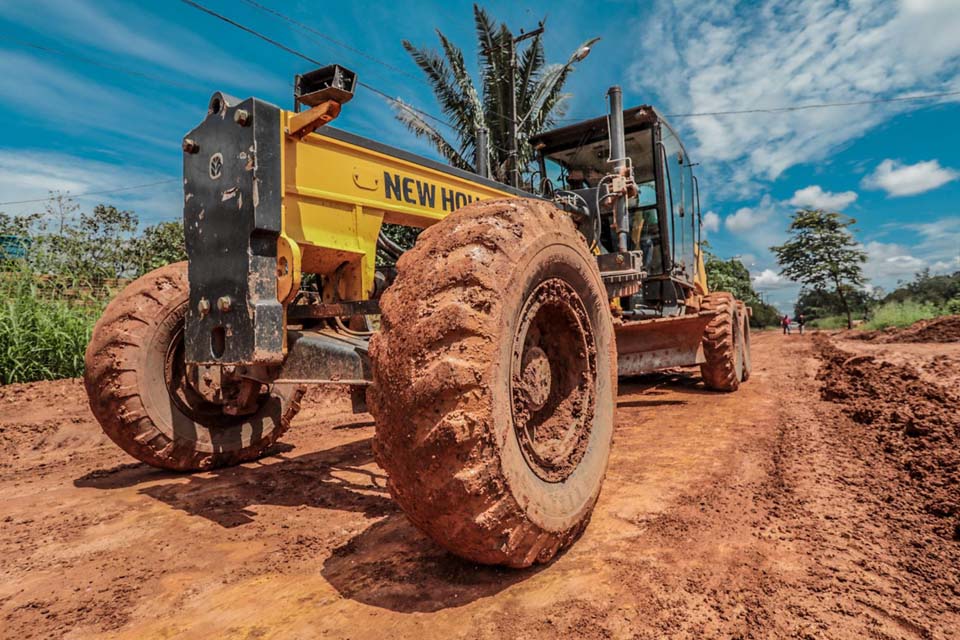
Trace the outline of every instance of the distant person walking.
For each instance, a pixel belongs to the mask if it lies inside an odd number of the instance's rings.
[[[805,323],[805,319],[804,314],[800,313],[797,317],[796,320],[799,330],[799,335],[803,335]]]
[[[783,335],[790,335],[790,320],[789,316],[785,314],[782,319],[781,323],[783,328]]]

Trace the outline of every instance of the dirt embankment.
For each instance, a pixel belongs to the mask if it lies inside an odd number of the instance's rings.
[[[846,339],[855,339],[880,343],[943,343],[960,342],[960,315],[951,315],[920,321],[904,328],[894,328],[872,331],[863,331],[855,330],[844,332],[841,336]]]
[[[907,494],[922,510],[938,519],[935,530],[941,536],[960,542],[960,397],[956,390],[927,381],[913,366],[894,364],[875,355],[851,353],[838,348],[822,335],[816,342],[823,365],[817,378],[823,382],[821,394],[825,400],[840,403],[845,414],[855,423],[871,430],[888,461],[905,472],[910,480],[902,484],[878,486],[888,501],[902,500]]]

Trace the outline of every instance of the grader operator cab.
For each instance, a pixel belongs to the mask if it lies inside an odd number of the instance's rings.
[[[130,285],[108,306],[94,331],[86,356],[85,384],[93,411],[110,438],[137,459],[161,468],[190,472],[257,459],[290,425],[308,384],[349,386],[361,411],[365,400],[376,420],[375,455],[389,477],[388,488],[414,524],[449,551],[476,562],[522,567],[550,560],[585,528],[601,488],[611,444],[618,377],[678,366],[699,366],[707,388],[733,392],[749,374],[749,338],[746,308],[727,293],[709,293],[698,249],[699,215],[697,184],[684,149],[666,121],[651,107],[622,110],[619,88],[610,89],[610,115],[535,137],[540,179],[537,189],[518,189],[326,126],[352,96],[357,77],[342,67],[328,67],[297,77],[294,112],[251,97],[242,101],[216,92],[201,123],[183,139],[185,230],[189,260],[153,271]],[[425,228],[413,248],[405,252],[382,233],[384,222]],[[377,266],[377,252],[397,259],[395,268]]]

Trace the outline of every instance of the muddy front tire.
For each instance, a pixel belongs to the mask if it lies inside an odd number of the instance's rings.
[[[220,406],[204,400],[187,382],[183,345],[184,318],[189,298],[185,261],[152,271],[127,286],[108,306],[96,326],[86,352],[84,382],[92,411],[111,440],[136,459],[159,468],[180,471],[198,470],[231,465],[258,458],[286,430],[298,410],[303,388],[290,385],[274,385],[260,395],[257,413],[245,416],[230,416],[223,413]]]
[[[706,362],[701,365],[701,376],[707,388],[719,391],[734,391],[738,389],[743,378],[744,364],[744,353],[742,348],[743,330],[739,305],[733,295],[725,292],[708,294],[703,300],[702,309],[706,311],[715,311],[716,315],[711,319],[706,328],[703,339],[703,345]]]
[[[513,199],[473,203],[425,231],[398,263],[398,278],[382,297],[382,331],[371,340],[374,383],[370,393],[371,410],[377,420],[375,450],[379,464],[388,472],[390,492],[416,526],[451,552],[474,562],[522,567],[548,561],[583,532],[600,491],[610,452],[616,391],[616,352],[607,296],[593,256],[567,216],[546,202]]]

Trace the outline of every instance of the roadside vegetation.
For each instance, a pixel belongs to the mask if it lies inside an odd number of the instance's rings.
[[[841,214],[817,210],[799,210],[794,213],[789,229],[790,237],[783,245],[771,247],[781,266],[781,274],[804,285],[793,310],[793,318],[803,315],[809,326],[821,329],[857,328],[871,330],[908,326],[916,322],[946,315],[960,314],[960,271],[947,275],[931,275],[929,269],[916,274],[912,282],[902,283],[888,295],[879,288],[869,286],[862,270],[866,255],[853,235],[855,220]]]
[[[857,300],[854,327],[868,330],[906,327],[922,320],[929,320],[943,316],[960,314],[960,270],[952,275],[931,277],[928,272],[918,273],[913,281],[902,285],[889,294],[869,295],[863,293]],[[846,317],[836,313],[837,309],[826,299],[817,299],[815,292],[803,292],[797,304],[797,313],[803,312],[806,317],[811,318],[810,326],[820,329],[841,329],[846,327]],[[940,298],[930,296],[930,287],[925,287],[925,282],[935,279],[940,283],[951,282],[957,284],[952,296],[950,291],[942,291],[937,294]]]
[[[960,270],[952,275],[930,276],[928,272],[917,273],[913,281],[902,285],[889,294],[877,293],[870,295],[862,291],[854,296],[856,301],[854,306],[855,328],[870,330],[905,327],[920,321],[947,315],[960,315]],[[804,313],[812,327],[824,329],[840,329],[846,327],[846,319],[829,296],[810,291],[804,291],[799,298],[795,314]],[[940,287],[945,283],[954,283],[954,289]],[[927,285],[934,280],[934,288]],[[935,295],[930,295],[933,289],[937,290]]]
[[[153,269],[186,258],[181,222],[168,222],[141,228],[136,213],[101,204],[88,213],[81,212],[69,198],[54,196],[43,212],[25,216],[10,216],[0,212],[0,384],[81,376],[83,369],[83,355],[94,324],[107,303],[126,283]],[[737,259],[722,260],[705,249],[706,265],[710,289],[730,291],[752,308],[751,324],[756,328],[776,326],[780,319],[777,309],[763,302],[753,289],[748,269]],[[417,234],[406,227],[391,227],[384,231],[404,249],[412,245]],[[383,263],[391,263],[390,256],[380,256]]]
[[[141,228],[136,213],[98,204],[90,213],[82,212],[70,198],[54,195],[43,211],[27,216],[10,216],[0,212],[0,384],[80,376],[83,370],[83,355],[94,324],[109,300],[129,281],[159,266],[185,258],[182,223],[169,222]]]
[[[710,251],[709,243],[703,241],[704,263],[707,276],[708,286],[711,291],[726,291],[731,293],[738,299],[744,301],[751,310],[750,326],[757,329],[777,326],[780,321],[780,312],[770,304],[765,303],[753,288],[749,271],[738,258],[733,258],[726,260],[721,259]]]

